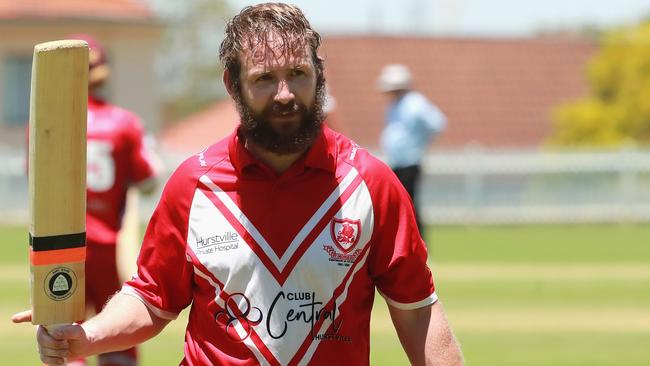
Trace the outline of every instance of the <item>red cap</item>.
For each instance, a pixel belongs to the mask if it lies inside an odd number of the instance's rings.
[[[74,39],[86,41],[89,47],[89,83],[95,83],[102,82],[107,79],[110,71],[107,64],[107,59],[105,50],[97,40],[91,36],[86,34],[73,34],[66,37],[68,39]]]

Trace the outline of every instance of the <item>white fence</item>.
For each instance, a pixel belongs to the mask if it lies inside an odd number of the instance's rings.
[[[622,222],[650,220],[650,152],[628,149],[617,151],[548,152],[532,151],[486,151],[478,149],[468,149],[463,152],[438,153],[428,157],[424,167],[424,177],[421,187],[421,198],[424,220],[431,223],[505,223]]]
[[[462,151],[437,152],[427,157],[420,189],[420,199],[425,222],[439,224],[482,223],[630,222],[650,221],[650,151],[633,150],[576,152],[505,151],[483,150],[475,148]],[[21,151],[0,151],[0,222],[25,224],[28,216],[27,197],[27,180],[24,173],[24,156]],[[158,195],[142,199],[141,217],[143,221],[147,220],[157,201]],[[178,164],[179,158],[162,153],[169,174]]]

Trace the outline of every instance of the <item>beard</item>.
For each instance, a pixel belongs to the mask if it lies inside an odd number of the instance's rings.
[[[235,93],[234,100],[241,118],[240,132],[246,140],[251,142],[267,151],[280,155],[292,154],[307,150],[321,133],[324,116],[323,110],[324,96],[324,88],[318,86],[314,102],[310,105],[301,104],[295,101],[285,104],[274,102],[257,113],[244,101],[240,91]],[[299,123],[297,127],[291,128],[274,127],[270,120],[273,117],[281,116],[289,113],[297,113],[299,117]]]

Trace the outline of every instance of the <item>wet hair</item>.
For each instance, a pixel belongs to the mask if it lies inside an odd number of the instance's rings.
[[[274,56],[283,55],[291,55],[303,51],[307,46],[317,75],[317,85],[324,87],[325,82],[324,73],[324,60],[318,56],[317,51],[321,44],[321,37],[312,27],[301,10],[293,5],[282,3],[263,3],[244,8],[226,24],[225,37],[220,46],[219,58],[224,68],[229,74],[233,89],[236,93],[240,92],[241,55],[244,50],[256,51],[255,57],[265,58],[270,51]],[[317,89],[317,94],[325,92]]]

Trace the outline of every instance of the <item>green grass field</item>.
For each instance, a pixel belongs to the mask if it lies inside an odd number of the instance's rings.
[[[582,225],[572,226],[434,227],[427,232],[432,270],[436,278],[438,291],[463,350],[468,365],[591,365],[650,365],[650,227],[646,225]],[[0,228],[0,239],[5,250],[0,259],[0,281],[2,292],[0,315],[4,321],[0,327],[0,356],[11,365],[37,365],[33,327],[28,325],[11,325],[9,318],[11,314],[28,306],[27,234],[24,228]],[[383,300],[378,297],[373,315],[372,332],[372,365],[408,365],[394,332]],[[178,365],[182,351],[183,321],[173,322],[160,336],[142,346],[142,365]]]

